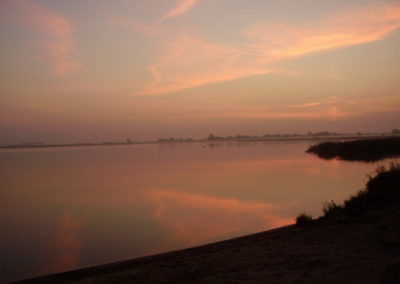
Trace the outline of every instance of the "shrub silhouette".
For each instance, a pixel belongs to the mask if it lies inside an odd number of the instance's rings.
[[[296,225],[302,226],[309,225],[313,223],[313,219],[311,215],[307,215],[306,213],[301,213],[301,214],[297,216],[296,221]]]
[[[368,209],[375,208],[400,201],[400,164],[392,163],[389,169],[380,166],[376,171],[376,176],[370,176],[365,188],[365,189],[358,191],[357,194],[344,202],[344,207],[347,214],[358,214]]]
[[[311,224],[318,220],[319,221],[328,219],[330,220],[348,216],[352,216],[362,214],[368,211],[378,209],[388,205],[400,202],[400,163],[392,163],[388,169],[382,166],[383,167],[378,167],[374,176],[368,176],[368,180],[364,189],[360,190],[348,199],[344,201],[343,205],[337,205],[334,201],[324,202],[322,208],[323,215],[316,220],[313,220],[311,216],[304,213],[301,213],[296,219],[296,225],[302,226]]]
[[[392,163],[388,169],[382,166],[377,169],[375,176],[368,176],[369,179],[364,189],[358,191],[356,194],[345,200],[343,205],[338,205],[332,201],[323,203],[323,214],[322,218],[329,218],[347,215],[356,215],[361,214],[369,210],[371,210],[400,201],[400,164]]]
[[[329,202],[324,202],[323,204],[322,213],[323,211],[323,216],[326,217],[336,216],[342,215],[343,208],[344,207],[337,204],[332,200]]]

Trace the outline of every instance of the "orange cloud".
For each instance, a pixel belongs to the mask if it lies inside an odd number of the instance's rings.
[[[175,7],[173,8],[160,18],[159,23],[161,23],[167,20],[183,14],[187,12],[195,6],[199,1],[200,0],[178,0]]]
[[[335,97],[328,98],[319,102],[312,102],[303,104],[284,106],[271,106],[267,107],[263,106],[229,106],[225,108],[220,108],[213,111],[213,114],[209,114],[210,117],[229,117],[252,118],[292,118],[315,119],[324,119],[335,120],[348,117],[352,117],[365,115],[367,113],[371,113],[400,111],[400,96],[383,96],[376,98],[367,98],[351,99]]]
[[[350,99],[342,99],[338,101],[342,104],[343,108],[351,110],[356,113],[378,112],[395,111],[400,111],[400,96],[382,96],[374,98]]]
[[[247,42],[241,47],[230,47],[209,42],[187,35],[176,38],[166,44],[164,55],[157,60],[149,69],[155,80],[143,90],[142,94],[159,94],[172,92],[217,82],[228,81],[251,76],[272,73],[290,73],[276,68],[270,68],[271,64],[276,64],[281,61],[318,52],[362,44],[383,39],[391,32],[400,27],[400,4],[369,6],[363,7],[340,14],[329,15],[322,20],[311,21],[301,27],[274,23],[259,23],[251,26],[244,32]]]
[[[361,7],[341,14],[326,15],[323,20],[313,21],[302,27],[273,23],[259,23],[254,25],[247,29],[245,33],[248,38],[254,42],[247,45],[262,54],[266,62],[281,60],[305,55],[317,52],[351,46],[370,42],[380,40],[387,36],[390,32],[400,28],[400,5],[397,3],[390,5],[373,5],[365,7]]]
[[[56,74],[65,75],[80,66],[80,63],[76,61],[72,54],[75,48],[75,42],[73,38],[73,28],[71,23],[67,17],[63,14],[52,10],[40,4],[34,4],[29,1],[21,0],[17,0],[12,2],[17,10],[18,16],[18,22],[35,33],[35,40],[47,51],[42,54],[46,55],[53,66],[53,70]]]
[[[177,91],[216,82],[228,81],[240,78],[270,73],[286,72],[282,70],[274,70],[260,66],[255,61],[251,64],[241,64],[241,58],[247,54],[238,49],[203,41],[185,34],[174,42],[169,43],[167,49],[164,53],[159,62],[149,67],[150,71],[154,77],[154,81],[143,90],[142,94],[158,94]]]
[[[349,113],[339,111],[337,107],[331,107],[327,111],[307,112],[281,112],[277,111],[272,113],[265,111],[237,111],[220,113],[215,115],[215,117],[225,117],[246,118],[293,118],[316,119],[320,118],[323,119],[329,119],[334,120],[346,117],[350,115]]]
[[[291,105],[287,107],[289,108],[306,108],[313,107],[317,106],[321,104],[320,102],[311,102],[309,103],[300,104],[296,105]]]
[[[149,193],[150,197],[156,204],[156,209],[154,213],[154,217],[168,226],[174,229],[177,238],[186,240],[192,245],[202,242],[229,237],[232,234],[238,233],[242,234],[289,224],[294,221],[283,217],[277,212],[286,206],[252,201],[243,201],[235,199],[225,198],[219,198],[205,195],[183,192],[175,190],[154,190]]]

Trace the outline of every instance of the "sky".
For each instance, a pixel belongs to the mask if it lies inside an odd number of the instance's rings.
[[[136,141],[152,140],[164,137],[185,137],[202,138],[211,133],[222,136],[239,134],[260,135],[268,133],[298,133],[326,131],[337,132],[387,132],[400,127],[400,0],[394,0],[153,0],[1,0],[0,5],[0,144],[31,142],[60,143],[118,141],[129,139]]]

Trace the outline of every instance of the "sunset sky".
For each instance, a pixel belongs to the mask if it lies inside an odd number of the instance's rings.
[[[400,127],[400,0],[376,0],[112,0],[1,0],[0,5],[0,74],[0,144],[40,141],[49,143],[70,142],[91,142],[157,139],[161,137],[187,137],[202,138],[211,133],[222,135],[277,133],[319,131],[354,132],[387,132]]]

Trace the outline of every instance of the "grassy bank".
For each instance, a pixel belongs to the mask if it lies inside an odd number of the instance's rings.
[[[324,142],[310,147],[306,152],[318,155],[319,158],[328,159],[338,158],[342,160],[355,161],[361,161],[372,162],[387,158],[400,156],[400,137],[393,137],[389,138],[373,139],[340,142]]]
[[[323,203],[322,211],[323,215],[317,219],[312,219],[312,216],[305,213],[300,214],[296,219],[296,225],[309,225],[317,222],[332,221],[345,220],[350,217],[365,214],[366,212],[379,210],[385,207],[393,206],[395,204],[400,204],[400,164],[392,163],[388,169],[382,166],[377,169],[374,176],[368,176],[368,181],[363,189],[359,190],[357,193],[350,197],[341,204],[338,204],[333,201]]]

